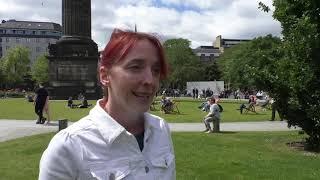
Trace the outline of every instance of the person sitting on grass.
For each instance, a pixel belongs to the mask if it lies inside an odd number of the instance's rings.
[[[87,108],[91,106],[93,104],[88,104],[88,102],[85,96],[84,96],[81,103],[78,107],[79,108]]]
[[[203,111],[208,112],[210,108],[210,98],[206,98],[206,101],[205,102],[201,102],[203,103],[199,106],[197,107]]]
[[[171,109],[173,104],[171,100],[164,95],[163,95],[161,99],[161,110],[166,114],[170,113],[170,107]]]
[[[73,99],[71,96],[68,98],[67,105],[67,107],[72,108],[74,108]]]

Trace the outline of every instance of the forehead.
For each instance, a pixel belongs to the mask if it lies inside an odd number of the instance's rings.
[[[127,61],[140,60],[144,60],[150,62],[156,63],[160,61],[158,53],[158,49],[156,47],[153,43],[146,39],[142,39],[144,40],[139,40],[135,43],[133,44],[131,48],[128,52],[126,56],[124,57],[124,61],[129,62]]]

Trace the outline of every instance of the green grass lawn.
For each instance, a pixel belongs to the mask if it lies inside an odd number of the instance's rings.
[[[197,100],[193,100],[189,98],[183,98],[181,99],[177,99],[178,103],[178,107],[181,113],[179,114],[165,114],[160,111],[159,103],[156,106],[157,111],[152,111],[150,112],[161,117],[162,117],[169,122],[201,122],[202,118],[206,115],[206,112],[201,111],[198,107],[202,101]],[[24,99],[20,98],[11,98],[7,99],[0,99],[0,107],[1,111],[0,115],[0,119],[36,119],[37,117],[34,112],[34,108],[33,103],[28,102]],[[221,102],[220,104],[222,105],[224,110],[222,114],[222,122],[232,122],[255,121],[265,121],[270,119],[271,115],[271,111],[258,111],[258,114],[250,113],[241,115],[238,109],[241,103],[236,101],[237,102]],[[50,109],[51,119],[55,120],[63,118],[66,118],[72,121],[77,121],[82,117],[88,114],[90,108],[86,109],[78,109],[80,108],[71,109],[66,107],[66,101],[56,101],[50,100]],[[95,105],[96,101],[89,101],[89,104]],[[81,102],[75,101],[76,104]],[[277,116],[276,119],[280,119]]]
[[[237,179],[285,179],[319,179],[320,175],[320,155],[306,152],[288,147],[285,143],[295,141],[299,141],[304,137],[296,132],[243,132],[239,133],[225,132],[226,133],[214,134],[190,133],[173,133],[173,140],[175,148],[177,176],[177,180],[188,180]],[[52,133],[22,138],[0,143],[0,179],[11,180],[32,180],[37,179],[38,171],[38,164],[42,153],[54,134]]]

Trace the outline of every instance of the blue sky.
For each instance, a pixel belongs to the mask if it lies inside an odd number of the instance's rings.
[[[280,36],[281,30],[280,24],[272,18],[272,12],[265,13],[258,9],[258,1],[254,0],[92,0],[92,38],[98,45],[100,50],[104,47],[108,40],[112,31],[114,28],[133,29],[136,23],[138,27],[138,31],[157,33],[163,40],[174,37],[187,39],[191,41],[191,47],[194,48],[201,45],[212,45],[215,40],[216,36],[220,35],[224,38],[243,38],[248,39],[269,34]],[[14,19],[19,20],[44,21],[56,22],[61,24],[61,0],[0,0],[0,20]],[[272,5],[272,0],[263,0],[261,1],[270,6]]]

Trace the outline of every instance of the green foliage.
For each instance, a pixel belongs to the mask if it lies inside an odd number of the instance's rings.
[[[4,64],[3,66],[4,59],[2,58],[0,58],[0,88],[2,84],[5,80],[4,69]]]
[[[204,81],[209,81],[220,80],[222,76],[222,73],[219,68],[216,62],[216,61],[212,62],[211,62],[204,64],[203,78]]]
[[[170,74],[169,78],[165,83],[166,85],[171,87],[172,88],[181,88],[181,89],[185,87],[187,81],[195,81],[203,79],[201,78],[203,70],[202,65],[190,47],[190,41],[186,39],[180,39],[170,39],[165,42],[164,45],[166,56],[168,60],[170,67]]]
[[[32,67],[32,73],[31,71],[32,79],[35,81],[39,84],[48,82],[48,63],[49,63],[47,58],[46,58],[44,54],[43,56],[39,56],[34,63]]]
[[[320,89],[320,34],[320,1],[316,0],[295,1],[289,0],[274,0],[273,4],[276,8],[272,16],[280,22],[283,29],[282,33],[284,41],[283,46],[285,53],[285,57],[283,60],[284,67],[286,67],[287,77],[286,77],[288,93],[287,101],[282,100],[280,106],[284,106],[283,110],[287,118],[290,125],[299,125],[309,136],[307,140],[309,148],[320,152]],[[287,71],[289,67],[291,71]]]
[[[17,47],[9,49],[8,53],[3,57],[2,64],[2,68],[4,76],[5,82],[10,85],[14,85],[22,82],[23,81],[23,77],[27,75],[28,73],[28,66],[30,62],[29,55],[29,49],[25,47],[19,46],[17,46]]]
[[[271,35],[266,35],[268,36],[256,38],[251,41],[234,46],[226,50],[218,60],[219,66],[222,70],[223,74],[223,78],[226,82],[230,82],[233,88],[247,89],[250,88],[261,89],[269,91],[274,82],[278,78],[276,74],[279,59],[283,56],[283,54],[280,48],[281,43],[280,39]]]

